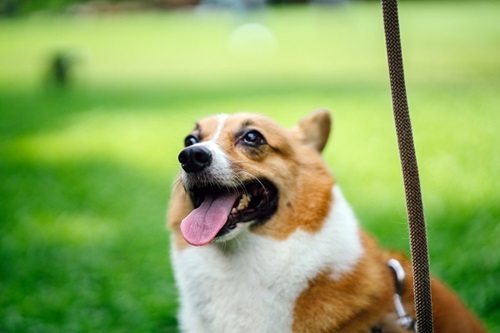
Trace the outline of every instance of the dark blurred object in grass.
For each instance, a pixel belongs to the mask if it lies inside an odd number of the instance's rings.
[[[68,85],[70,80],[71,72],[74,62],[69,54],[61,51],[54,54],[50,60],[49,69],[49,78],[50,82],[54,83],[55,85],[63,87]]]
[[[81,63],[83,58],[82,54],[76,51],[72,50],[58,50],[52,54],[48,60],[46,79],[47,86],[52,87],[68,87],[74,84],[76,73],[76,68],[77,64]]]

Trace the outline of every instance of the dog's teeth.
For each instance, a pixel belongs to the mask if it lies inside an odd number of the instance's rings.
[[[243,194],[241,198],[237,207],[236,208],[237,211],[240,211],[246,208],[248,205],[251,199],[250,195],[248,194]]]
[[[236,214],[237,213],[237,209],[236,208],[232,208],[231,213],[232,214]]]

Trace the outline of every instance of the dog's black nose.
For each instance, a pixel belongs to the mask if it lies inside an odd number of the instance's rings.
[[[210,151],[206,147],[200,146],[192,146],[183,149],[180,153],[178,159],[181,164],[182,168],[188,173],[200,172],[211,164],[212,160],[212,155]]]

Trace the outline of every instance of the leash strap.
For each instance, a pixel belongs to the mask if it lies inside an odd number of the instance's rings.
[[[381,0],[383,12],[386,43],[392,98],[393,110],[395,122],[405,190],[410,240],[412,263],[414,278],[415,307],[416,311],[416,332],[421,333],[433,333],[432,300],[430,284],[429,262],[424,212],[421,193],[419,176],[407,99],[404,74],[399,25],[398,14],[398,0]]]

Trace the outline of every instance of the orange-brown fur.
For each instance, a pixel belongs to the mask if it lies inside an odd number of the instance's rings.
[[[392,296],[394,292],[391,287],[393,283],[393,279],[382,254],[379,250],[375,241],[366,235],[362,237],[365,253],[353,272],[343,276],[337,281],[330,277],[330,272],[321,272],[309,283],[309,287],[299,297],[296,303],[294,316],[295,320],[293,328],[295,332],[367,332],[382,318],[393,310]]]
[[[379,320],[379,326],[383,328],[383,332],[408,332],[398,326],[393,329],[395,316],[387,315],[393,311],[392,296],[395,292],[394,287],[395,280],[386,263],[391,258],[397,259],[403,266],[406,273],[403,297],[405,308],[410,315],[415,318],[413,279],[411,263],[402,253],[386,252],[382,251],[374,239],[363,232],[363,241],[366,250],[366,254],[353,272],[336,281],[331,278],[329,272],[321,272],[309,283],[309,287],[300,296],[296,303],[295,312],[294,332],[341,332],[346,333],[369,332],[371,327]],[[469,311],[456,294],[437,279],[432,276],[431,281],[434,329],[436,333],[455,333],[460,332],[475,333],[486,332],[479,320]]]
[[[180,250],[190,245],[184,240],[180,231],[180,226],[182,219],[186,217],[192,210],[193,208],[192,204],[184,190],[178,176],[174,182],[172,192],[172,196],[170,202],[170,207],[167,219],[168,219],[169,223],[169,228],[174,235],[173,239],[176,247]]]

